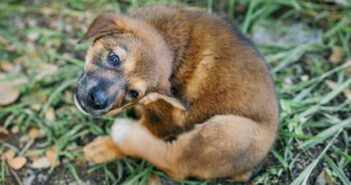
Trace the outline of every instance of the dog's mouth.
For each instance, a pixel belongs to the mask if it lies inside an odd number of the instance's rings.
[[[77,94],[78,93],[75,93],[73,99],[74,97],[74,102],[79,111],[86,115],[97,117],[105,115],[111,116],[116,115],[131,107],[135,105],[137,103],[130,102],[123,105],[119,107],[113,107],[112,105],[106,108],[101,110],[97,110],[91,109],[86,105],[85,105],[83,101],[81,101]]]
[[[95,116],[93,117],[98,117],[103,115],[107,113],[108,111],[109,113],[110,107],[104,108],[106,109],[99,110],[95,110],[91,109],[87,106],[85,105],[83,101],[81,101],[77,94],[78,93],[75,93],[73,99],[74,97],[74,102],[79,111],[86,115]]]
[[[83,112],[82,113],[86,115],[90,115],[86,109],[83,103],[84,102],[81,102],[79,98],[78,98],[76,93],[74,93],[74,97],[72,98],[74,98],[74,102],[79,111]]]

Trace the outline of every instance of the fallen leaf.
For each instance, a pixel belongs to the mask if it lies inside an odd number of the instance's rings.
[[[154,174],[153,174],[149,176],[147,183],[147,185],[161,185],[162,184],[161,181],[160,177],[158,175]]]
[[[329,62],[334,63],[332,64],[336,64],[339,63],[342,59],[344,55],[344,53],[342,48],[338,46],[332,48],[332,52],[330,56],[329,57]]]
[[[34,140],[35,139],[44,137],[46,135],[44,131],[36,128],[31,128],[28,133],[29,138]]]
[[[316,185],[333,185],[333,183],[330,176],[327,174],[325,169],[323,169],[321,173],[320,173],[316,179],[315,183],[313,184]]]
[[[27,144],[30,140],[30,139],[28,135],[22,135],[19,139],[19,147],[21,147],[21,148]]]
[[[16,101],[19,96],[19,92],[15,85],[14,86],[13,82],[7,81],[2,81],[4,82],[0,82],[0,90],[1,88],[0,95],[0,106],[5,106],[11,104]]]
[[[0,67],[3,71],[8,72],[14,72],[16,69],[15,65],[14,65],[10,62],[6,60],[4,60],[0,62]]]
[[[40,104],[33,104],[29,107],[33,110],[38,111],[41,109],[42,105]]]
[[[28,81],[26,78],[22,77],[23,78],[14,79],[10,81],[9,80],[5,81],[4,82],[1,78],[6,78],[6,74],[0,73],[0,89],[1,89],[0,94],[0,106],[5,106],[11,104],[16,101],[19,96],[19,91],[17,87],[18,86],[27,82]]]
[[[37,73],[36,79],[39,80],[43,79],[46,76],[51,75],[56,71],[58,70],[58,66],[51,64],[45,64],[47,65],[43,65],[38,68],[37,71],[38,75]]]
[[[10,167],[15,170],[19,170],[20,169],[27,163],[27,159],[26,158],[22,156],[20,156],[10,159],[8,159],[7,162]]]
[[[338,86],[336,82],[330,80],[326,80],[325,82],[328,87],[333,90],[337,88],[337,86]]]
[[[309,76],[307,75],[303,75],[299,78],[303,81],[308,81],[309,80]]]
[[[46,152],[46,157],[49,161],[52,166],[58,166],[60,163],[61,162],[57,159],[56,154],[56,147],[55,145],[53,146],[47,151]]]
[[[49,168],[51,166],[50,161],[46,158],[48,157],[43,157],[39,158],[37,160],[33,161],[30,167],[36,169],[42,169]]]
[[[45,113],[44,115],[46,120],[49,122],[51,122],[55,121],[55,114],[53,109],[52,108],[48,108]]]
[[[15,154],[15,152],[11,150],[6,150],[1,156],[1,160],[5,160],[6,162],[6,160],[14,158]]]
[[[40,134],[38,129],[34,128],[31,128],[28,133],[29,138],[34,140],[35,139],[40,135],[38,134]]]
[[[33,162],[38,160],[39,159],[41,158],[38,156],[29,156],[28,158]]]
[[[40,34],[37,32],[30,32],[27,34],[27,38],[31,41],[34,42],[39,38]]]
[[[346,89],[345,88],[343,92],[347,99],[351,102],[351,89],[347,88]]]
[[[4,135],[8,135],[9,134],[8,130],[1,126],[0,127],[0,135],[3,134]]]
[[[325,82],[329,88],[333,89],[332,90],[336,89],[338,85],[336,85],[338,84],[330,80],[326,80]],[[347,99],[347,100],[351,101],[351,90],[349,88],[345,88],[343,91],[344,94]]]
[[[293,82],[291,78],[287,77],[288,78],[284,78],[283,83],[283,87],[286,88],[287,88],[293,84]]]
[[[17,125],[11,127],[11,132],[12,134],[16,134],[19,133],[19,126]]]

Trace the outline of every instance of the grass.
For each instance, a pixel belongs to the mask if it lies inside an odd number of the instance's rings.
[[[82,154],[79,148],[98,135],[107,134],[111,126],[112,118],[94,119],[83,115],[76,109],[72,100],[72,92],[84,64],[84,54],[88,45],[76,43],[83,35],[88,25],[97,14],[105,11],[122,12],[150,3],[165,2],[180,4],[187,4],[204,8],[210,13],[217,13],[235,20],[243,32],[252,37],[271,66],[271,71],[279,96],[281,107],[279,135],[275,146],[252,180],[252,184],[312,184],[323,181],[327,184],[351,184],[351,105],[346,96],[351,88],[351,2],[344,6],[333,1],[273,0],[215,0],[201,1],[179,0],[126,0],[116,1],[112,0],[36,1],[24,1],[6,0],[0,2],[0,64],[7,60],[19,69],[0,77],[0,83],[8,80],[25,79],[26,83],[19,86],[20,98],[13,104],[0,108],[0,126],[9,130],[19,129],[19,133],[8,135],[0,135],[0,153],[9,148],[26,157],[41,156],[52,146],[56,146],[55,154],[62,164],[58,166],[43,170],[32,170],[29,163],[19,171],[11,170],[4,161],[0,161],[0,184],[22,184],[28,180],[28,174],[34,173],[33,184],[68,184],[72,182],[83,184],[145,184],[151,174],[157,174],[165,184],[231,184],[225,180],[203,181],[194,179],[184,180],[171,179],[146,162],[128,158],[107,164],[93,165],[81,161]],[[21,140],[32,127],[45,131],[45,136],[30,143],[26,142],[21,144]],[[296,36],[302,33],[297,24],[303,25],[307,31],[303,42],[298,42]],[[273,41],[261,40],[270,34],[279,38]],[[263,34],[257,36],[260,29],[264,29]],[[294,39],[282,40],[290,36]],[[310,32],[318,35],[308,36]]]

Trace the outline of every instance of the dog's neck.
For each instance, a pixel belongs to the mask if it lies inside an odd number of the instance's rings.
[[[155,60],[156,58],[155,64],[155,68],[156,66],[159,75],[158,76],[159,81],[160,79],[158,86],[162,89],[167,90],[167,91],[171,89],[171,85],[169,80],[171,77],[173,70],[173,65],[174,51],[172,51],[167,43],[161,34],[160,34],[155,30],[157,32],[154,32],[152,45],[153,49],[153,53],[155,54]]]
[[[169,80],[172,73],[173,68],[174,50],[171,49],[169,44],[166,41],[164,37],[159,31],[159,30],[147,22],[143,21],[138,21],[135,27],[134,31],[138,37],[148,44],[151,50],[154,60],[151,61],[156,69],[157,73],[153,74],[155,77],[154,85],[156,85],[163,90],[170,90],[171,86]],[[144,29],[136,29],[141,27]],[[134,25],[129,25],[132,26]]]
[[[192,37],[192,32],[193,28],[190,24],[181,28],[179,27],[174,27],[178,24],[176,22],[166,23],[166,24],[170,24],[174,23],[176,25],[168,26],[164,26],[171,28],[164,30],[160,30],[162,25],[153,25],[160,34],[167,45],[165,48],[169,49],[172,57],[170,62],[171,66],[171,70],[168,77],[172,90],[177,93],[171,93],[178,98],[182,98],[182,92],[183,86],[187,83],[186,80],[189,79],[195,69],[196,63],[200,60],[196,60],[197,55],[193,54],[198,52],[202,48],[197,47],[196,43],[201,41],[194,40]]]

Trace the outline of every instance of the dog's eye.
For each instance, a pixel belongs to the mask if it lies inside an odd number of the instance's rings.
[[[128,95],[128,97],[132,99],[136,99],[138,96],[139,95],[137,91],[135,90],[129,90]]]
[[[120,60],[118,56],[114,53],[111,51],[108,53],[108,61],[111,65],[111,66],[115,67],[119,66],[120,62]]]

